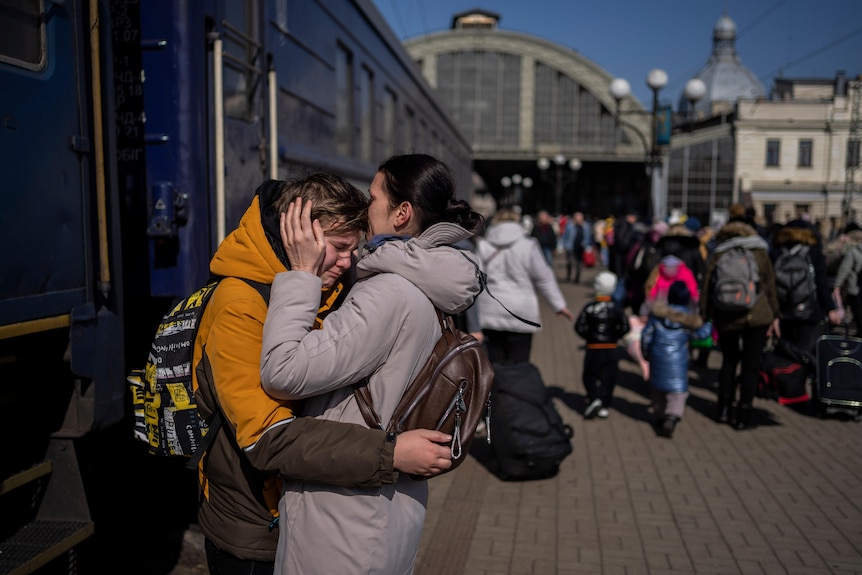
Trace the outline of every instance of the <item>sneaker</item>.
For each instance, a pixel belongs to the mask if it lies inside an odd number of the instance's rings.
[[[584,419],[593,419],[602,408],[602,401],[599,399],[593,399],[588,405],[584,413]]]
[[[597,415],[598,417],[603,419],[608,417],[609,416],[609,412],[607,408],[602,407],[598,410]]]
[[[671,438],[677,424],[680,420],[677,416],[667,415],[662,420],[657,430],[659,435],[667,438]]]

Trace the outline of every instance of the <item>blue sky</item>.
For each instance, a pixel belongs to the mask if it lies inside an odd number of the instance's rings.
[[[651,104],[651,93],[645,84],[646,73],[653,68],[663,68],[669,75],[668,85],[661,93],[661,99],[676,104],[686,83],[706,62],[711,52],[713,26],[725,10],[737,25],[737,50],[743,64],[755,73],[769,93],[773,78],[783,72],[784,78],[834,77],[836,70],[844,70],[850,79],[862,74],[862,0],[486,0],[372,0],[399,38],[406,39],[449,29],[453,14],[479,7],[501,15],[500,28],[535,35],[573,49],[595,62],[613,76],[627,78],[636,97],[648,108]]]

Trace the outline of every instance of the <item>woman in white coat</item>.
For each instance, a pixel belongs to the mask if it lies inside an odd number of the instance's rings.
[[[264,329],[260,376],[265,390],[279,399],[306,399],[304,415],[366,425],[353,396],[352,384],[368,378],[373,403],[382,421],[389,420],[404,390],[425,363],[441,333],[435,307],[451,315],[469,308],[480,290],[477,263],[450,245],[471,236],[483,220],[466,202],[455,200],[452,176],[444,164],[425,154],[392,157],[381,165],[371,185],[368,215],[371,236],[356,266],[358,279],[340,309],[330,313],[320,330],[312,329],[320,298],[320,279],[316,274],[325,246],[320,224],[310,222],[308,206],[295,205],[283,220],[282,231],[293,271],[276,275]],[[335,488],[301,481],[287,481],[279,509],[282,519],[276,573],[411,574],[419,545],[427,498],[427,482],[403,476],[395,484],[376,489]],[[428,473],[451,466],[451,460],[446,459]]]
[[[539,326],[526,323],[520,317],[538,324],[540,317],[537,291],[541,293],[557,314],[573,323],[574,317],[568,308],[551,268],[545,261],[539,245],[535,238],[526,235],[516,212],[506,209],[497,213],[485,236],[478,241],[476,250],[483,270],[487,275],[488,291],[481,294],[478,299],[479,319],[490,360],[494,363],[520,363],[529,361],[533,334],[539,330]]]

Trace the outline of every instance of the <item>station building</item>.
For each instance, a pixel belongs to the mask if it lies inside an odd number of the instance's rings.
[[[406,49],[436,92],[440,103],[471,144],[477,190],[501,205],[519,204],[527,214],[542,209],[555,213],[582,211],[594,217],[631,211],[652,214],[651,189],[658,186],[665,214],[686,214],[717,225],[725,219],[729,205],[738,202],[753,207],[762,222],[785,221],[804,213],[826,224],[840,226],[859,209],[859,84],[839,73],[832,79],[775,79],[769,95],[754,74],[743,65],[736,49],[736,25],[728,15],[721,16],[712,30],[712,50],[696,78],[702,81],[706,92],[696,101],[680,95],[669,144],[656,147],[658,158],[650,157],[652,137],[651,114],[631,95],[615,101],[609,90],[613,77],[593,61],[573,50],[534,36],[499,29],[500,15],[483,9],[454,14],[449,31],[428,34],[405,42]],[[654,159],[661,167],[659,182],[649,182]]]
[[[535,36],[498,29],[499,15],[492,12],[475,10],[454,15],[450,31],[429,34],[404,42],[407,49],[437,93],[438,100],[471,144],[475,169],[484,192],[493,196],[498,205],[519,204],[527,214],[542,209],[555,213],[582,211],[596,217],[627,211],[648,212],[650,183],[645,170],[650,128],[649,115],[631,95],[618,103],[622,114],[617,118],[617,103],[609,92],[612,75],[578,52]]]

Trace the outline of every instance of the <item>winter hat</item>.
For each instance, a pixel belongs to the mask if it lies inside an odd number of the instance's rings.
[[[614,273],[607,271],[602,271],[595,277],[594,284],[596,295],[603,296],[609,296],[613,294],[616,288],[617,282],[617,277]]]
[[[699,219],[692,216],[685,221],[683,225],[689,230],[694,233],[696,233],[702,228],[701,223]]]
[[[667,301],[669,305],[685,306],[689,305],[691,299],[691,295],[685,283],[681,281],[676,281],[668,288]]]
[[[663,258],[660,263],[666,268],[674,268],[678,267],[682,263],[683,263],[681,259],[677,257],[672,255],[668,255]]]

